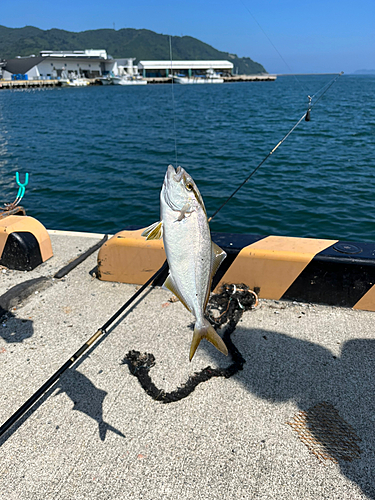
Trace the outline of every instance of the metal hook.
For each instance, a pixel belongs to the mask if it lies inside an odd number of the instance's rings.
[[[19,187],[19,188],[15,202],[16,202],[17,205],[20,202],[23,197],[25,193],[25,187],[27,186],[29,178],[29,174],[27,172],[25,175],[25,182],[23,183],[20,182],[19,176],[19,172],[17,170],[16,175],[16,181]]]
[[[16,180],[17,184],[19,187],[17,195],[15,199],[12,203],[7,204],[6,202],[3,207],[0,207],[0,218],[2,218],[1,216],[5,213],[10,214],[12,210],[14,210],[18,204],[19,204],[25,193],[25,187],[27,186],[29,179],[29,175],[27,172],[25,175],[25,182],[21,184],[19,177],[19,172],[16,172]]]

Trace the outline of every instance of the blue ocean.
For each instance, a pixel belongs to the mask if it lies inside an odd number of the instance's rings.
[[[317,95],[332,81],[333,75],[281,76],[274,82],[227,83],[219,85],[199,85],[95,86],[83,88],[60,88],[40,90],[0,90],[0,204],[13,201],[18,191],[14,172],[19,171],[21,182],[28,171],[29,181],[22,204],[28,214],[38,219],[49,229],[113,233],[130,226],[146,226],[159,219],[159,194],[167,164],[180,165],[191,174],[200,190],[210,216],[278,143],[307,110],[309,96]],[[349,241],[375,241],[375,77],[344,75],[337,80],[311,110],[311,121],[303,121],[211,222],[211,231],[323,238],[336,238]]]

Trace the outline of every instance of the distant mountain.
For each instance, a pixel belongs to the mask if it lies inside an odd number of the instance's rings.
[[[158,34],[150,30],[125,28],[116,31],[112,29],[102,29],[79,32],[71,32],[57,29],[45,30],[30,26],[22,28],[8,28],[0,25],[0,59],[10,59],[19,56],[39,55],[40,50],[52,50],[59,51],[68,50],[105,49],[109,55],[115,58],[135,57],[137,62],[141,60],[170,60],[169,35]],[[234,73],[243,74],[252,74],[267,73],[264,67],[248,57],[239,57],[235,54],[219,51],[204,42],[189,36],[172,36],[172,52],[174,60],[230,60],[234,65]]]
[[[369,69],[362,69],[354,72],[353,74],[370,75],[375,75],[375,69],[367,70]]]

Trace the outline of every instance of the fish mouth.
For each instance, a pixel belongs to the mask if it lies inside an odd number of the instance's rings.
[[[167,171],[164,178],[163,186],[166,188],[172,177],[175,173],[175,170],[173,166],[171,165],[169,165],[167,169]]]
[[[176,182],[180,182],[185,172],[184,169],[179,166],[178,166],[173,177]]]
[[[164,185],[166,188],[168,184],[173,181],[177,182],[177,183],[181,181],[185,172],[183,168],[179,166],[178,165],[176,171],[172,165],[169,165],[164,179]]]

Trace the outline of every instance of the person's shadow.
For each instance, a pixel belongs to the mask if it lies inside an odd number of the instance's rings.
[[[259,397],[272,402],[284,402],[290,399],[297,404],[300,410],[306,412],[319,403],[328,402],[337,410],[341,418],[351,426],[359,438],[360,456],[352,461],[337,458],[342,473],[358,485],[369,498],[375,499],[375,396],[374,392],[375,378],[375,340],[359,339],[350,340],[341,345],[341,352],[336,356],[330,351],[320,345],[298,339],[272,331],[244,329],[239,328],[232,339],[246,360],[243,371],[238,373],[236,377],[248,390]],[[311,425],[309,430],[317,442],[322,441],[320,430]]]

